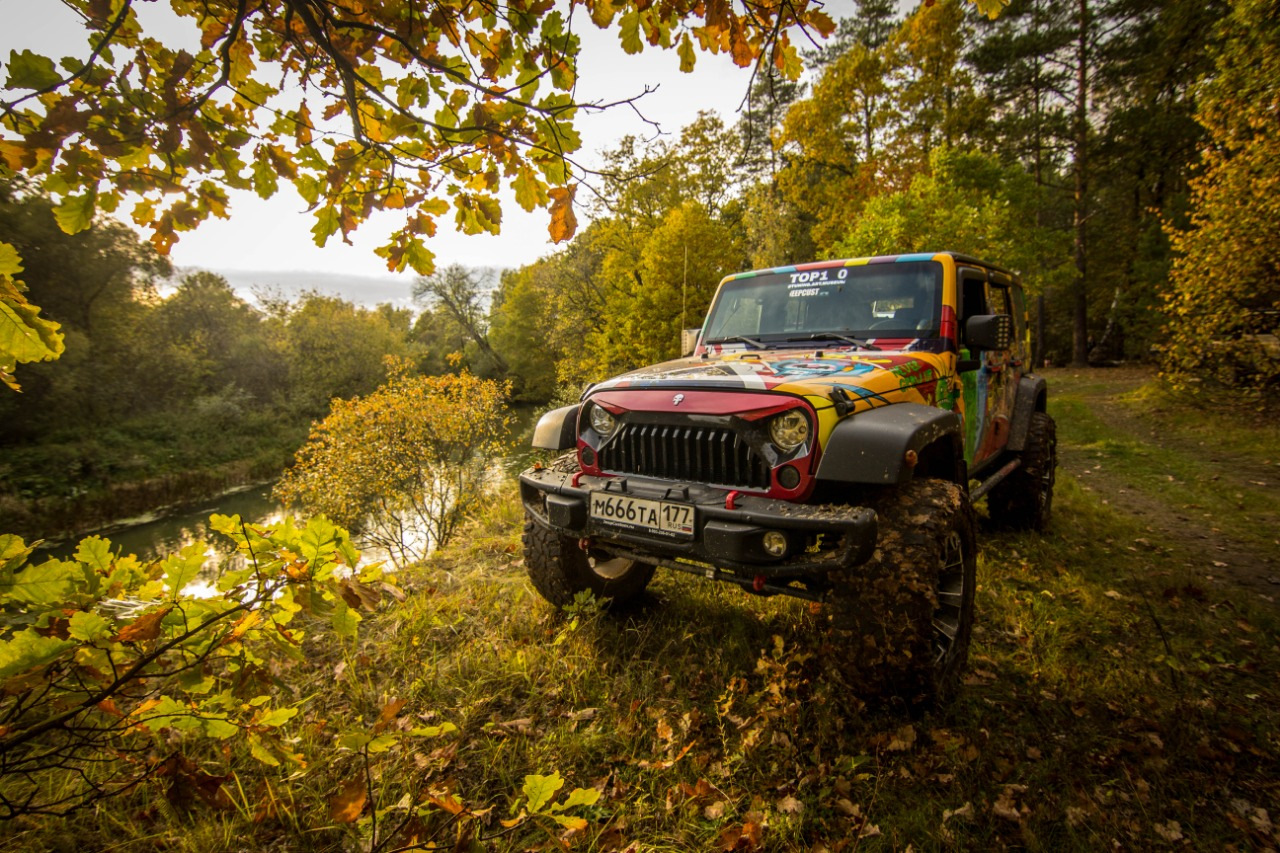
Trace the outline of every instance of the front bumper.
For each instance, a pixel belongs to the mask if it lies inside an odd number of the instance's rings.
[[[593,548],[683,570],[697,565],[731,572],[741,576],[772,579],[808,577],[867,562],[875,551],[877,529],[875,511],[862,507],[798,504],[760,497],[735,495],[732,509],[726,507],[727,491],[695,484],[682,484],[637,477],[599,477],[545,468],[530,468],[520,475],[521,498],[527,512],[537,521],[570,537],[591,540]],[[590,516],[591,494],[598,491],[657,501],[676,502],[694,507],[693,537],[682,537],[612,524]],[[775,530],[784,533],[791,544],[785,557],[770,557],[761,546],[765,532]]]

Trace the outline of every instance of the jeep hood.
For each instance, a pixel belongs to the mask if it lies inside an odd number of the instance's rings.
[[[949,356],[925,352],[899,353],[808,348],[783,350],[737,350],[703,355],[666,362],[629,372],[592,387],[590,395],[608,391],[679,390],[768,391],[829,400],[833,389],[843,389],[852,400],[866,402],[861,408],[907,401],[937,405],[939,394],[949,397],[950,388],[939,380],[948,374],[944,362]]]

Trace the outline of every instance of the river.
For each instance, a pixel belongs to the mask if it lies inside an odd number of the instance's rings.
[[[147,561],[162,558],[195,541],[207,540],[222,554],[235,550],[230,540],[211,531],[208,520],[212,514],[237,515],[250,523],[269,524],[279,519],[286,511],[271,495],[273,483],[261,483],[139,519],[125,519],[76,539],[53,543],[38,550],[39,555],[68,559],[75,553],[79,539],[92,535],[99,535],[111,540],[113,548]],[[522,407],[512,410],[513,421],[509,434],[510,449],[495,468],[495,479],[501,475],[512,476],[528,464],[533,455],[530,446],[535,416],[541,409]],[[369,557],[381,557],[370,549],[365,550]]]

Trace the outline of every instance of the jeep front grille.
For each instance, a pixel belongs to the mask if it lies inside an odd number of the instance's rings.
[[[634,424],[622,426],[619,431],[599,452],[599,467],[606,472],[766,490],[771,484],[769,465],[734,430],[726,428]]]

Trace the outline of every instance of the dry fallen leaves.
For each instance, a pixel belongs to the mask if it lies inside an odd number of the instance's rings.
[[[715,848],[724,851],[755,851],[762,845],[763,828],[757,823],[747,821],[739,827],[727,827],[718,837],[715,843]]]
[[[900,728],[894,733],[887,746],[886,750],[890,752],[906,751],[912,748],[916,740],[916,732],[913,726],[909,724]]]
[[[661,718],[657,721],[656,728],[656,733],[658,738],[669,743],[673,739],[674,735],[672,727],[665,718]]]
[[[362,775],[350,779],[345,782],[339,792],[330,801],[330,815],[334,822],[339,824],[356,822],[363,811],[368,795],[365,779]]]
[[[638,762],[638,766],[644,769],[664,770],[669,768],[679,761],[696,745],[697,741],[693,741],[686,745],[674,758],[667,760],[654,761],[642,760]]]
[[[1153,828],[1156,834],[1164,840],[1172,843],[1182,840],[1183,836],[1179,822],[1175,820],[1171,820],[1164,824],[1156,823]]]
[[[835,801],[834,807],[841,814],[851,817],[859,817],[861,814],[860,806],[845,798],[840,798]]]
[[[802,813],[804,808],[804,804],[793,796],[789,795],[778,801],[777,806],[778,811],[787,814],[793,814],[798,815]]]
[[[394,721],[397,716],[407,703],[407,700],[401,699],[397,699],[389,702],[382,708],[379,717],[374,726],[374,733],[380,733],[386,729],[388,725]]]
[[[992,813],[999,817],[1012,821],[1019,822],[1030,813],[1030,809],[1023,804],[1020,808],[1017,801],[1019,796],[1027,790],[1026,786],[1009,784],[1004,786],[999,798],[992,806]]]

